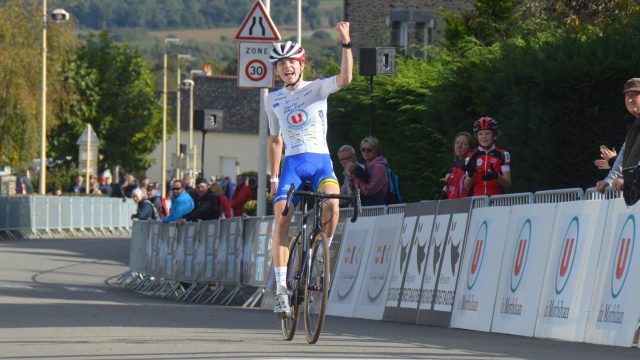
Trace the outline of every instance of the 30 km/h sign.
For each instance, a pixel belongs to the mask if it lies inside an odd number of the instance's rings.
[[[273,86],[273,67],[269,61],[269,53],[272,47],[272,43],[260,42],[242,42],[239,44],[238,71],[238,87],[243,88],[269,88]]]

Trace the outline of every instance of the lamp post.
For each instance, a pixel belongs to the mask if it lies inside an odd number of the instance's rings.
[[[195,162],[195,150],[193,147],[193,135],[194,131],[193,122],[194,91],[195,84],[192,79],[188,79],[184,81],[185,86],[187,86],[189,90],[189,141],[187,155],[187,167],[190,175],[193,179],[194,174]],[[192,76],[193,78],[193,71]]]
[[[47,94],[47,27],[48,19],[47,0],[43,0],[42,27],[42,78],[41,101],[41,133],[40,156],[40,167],[39,190],[39,194],[46,195],[46,172],[47,160],[46,158],[47,114],[46,110]],[[55,22],[63,22],[69,20],[69,15],[64,9],[55,9],[52,14],[52,17]]]
[[[178,64],[177,65],[177,75],[176,108],[176,169],[176,173],[178,177],[180,177],[178,159],[179,161],[181,152],[180,153],[181,125],[181,92],[180,90],[182,86],[181,79],[181,60],[183,59],[190,62],[196,59],[189,54],[178,54],[177,57]]]
[[[161,180],[162,198],[166,197],[166,181],[167,159],[167,88],[167,64],[168,60],[167,57],[168,47],[171,45],[180,45],[181,43],[180,39],[176,38],[165,38],[164,40],[163,69],[163,109],[162,132],[162,152],[161,175]]]

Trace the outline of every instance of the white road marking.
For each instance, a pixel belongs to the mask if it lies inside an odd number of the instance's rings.
[[[102,293],[106,292],[103,290],[94,288],[78,287],[63,287],[67,290],[75,292],[87,292]]]

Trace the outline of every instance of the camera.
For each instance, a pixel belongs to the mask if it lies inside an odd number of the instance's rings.
[[[51,16],[52,20],[56,21],[57,22],[61,22],[68,21],[70,16],[68,12],[63,9],[58,8],[52,11]]]

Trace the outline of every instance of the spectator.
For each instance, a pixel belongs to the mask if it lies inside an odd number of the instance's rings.
[[[124,176],[120,179],[119,183],[116,183],[112,184],[112,185],[111,197],[123,198],[124,200],[125,196],[125,190],[124,190],[128,185],[128,181],[126,176]]]
[[[601,145],[600,148],[601,159],[594,160],[594,165],[601,170],[608,170],[612,168],[615,161],[617,157],[617,153],[615,147],[610,149],[604,145]]]
[[[149,183],[146,190],[147,192],[147,196],[149,200],[154,206],[160,215],[161,213],[163,217],[165,215],[166,215],[162,204],[162,200],[158,193],[158,184],[156,183]]]
[[[86,188],[83,184],[84,178],[80,175],[79,175],[75,177],[74,182],[69,189],[68,192],[77,194],[86,192]]]
[[[476,196],[489,195],[487,196],[502,194],[504,188],[508,188],[511,184],[510,167],[510,156],[509,152],[502,148],[496,146],[498,131],[498,124],[496,120],[490,117],[486,116],[480,118],[474,122],[473,129],[478,146],[475,150],[469,153],[465,161],[465,168],[467,175],[464,181],[465,188],[471,195]]]
[[[356,167],[361,171],[365,170],[365,165],[357,161],[356,152],[354,148],[350,145],[344,145],[339,148],[338,153],[338,158],[341,165],[343,169],[343,174],[344,178],[343,183],[340,189],[340,193],[344,195],[351,195],[354,193],[354,189],[351,185],[349,180],[352,175],[355,170],[356,172]],[[350,206],[351,201],[347,200],[340,200],[340,205],[344,207],[345,206]]]
[[[90,178],[90,194],[93,195],[102,195],[102,193],[100,189],[100,185],[96,179],[95,175],[91,175]]]
[[[125,197],[130,198],[132,193],[134,189],[139,188],[138,183],[136,179],[133,175],[129,174],[125,175],[126,181],[126,186],[123,187],[124,195]]]
[[[33,193],[33,186],[31,182],[31,181],[26,173],[23,173],[17,177],[16,186],[16,193],[20,194],[24,194]]]
[[[137,188],[132,191],[132,196],[133,200],[137,203],[137,212],[132,215],[132,219],[143,220],[158,220],[159,216],[157,211],[151,202],[145,197],[145,193],[141,188]]]
[[[357,167],[353,166],[353,176],[350,176],[349,183],[352,188],[356,188],[360,190],[362,206],[386,205],[386,197],[389,187],[386,168],[388,161],[380,152],[379,147],[379,140],[373,136],[368,136],[363,139],[360,144],[360,148],[365,164],[365,169],[361,169]]]
[[[613,186],[615,190],[622,191],[624,186],[623,169],[628,167],[635,168],[640,159],[640,146],[633,145],[640,145],[637,141],[640,136],[640,78],[632,78],[627,81],[623,88],[623,92],[625,99],[625,106],[630,115],[626,121],[627,129],[627,134],[623,145],[607,177],[603,180],[596,183],[596,190],[603,194],[607,186]]]
[[[443,189],[442,199],[453,199],[465,197],[469,195],[464,187],[465,167],[465,157],[475,146],[475,142],[472,135],[468,132],[459,132],[454,139],[454,155],[452,168],[445,178],[446,183]]]
[[[246,177],[242,175],[238,175],[236,178],[236,186],[232,198],[231,202],[231,206],[233,210],[233,216],[243,216],[243,208],[245,203],[253,199],[253,192]]]
[[[221,215],[224,215],[224,218],[232,218],[231,210],[231,206],[229,201],[219,184],[215,183],[212,183],[210,188],[213,193],[217,196],[220,202],[220,207]]]
[[[233,194],[235,190],[236,185],[235,181],[234,183],[228,175],[224,179],[224,184],[223,182],[222,188],[227,199],[232,199]]]
[[[171,185],[171,193],[172,203],[169,215],[162,218],[162,221],[166,223],[169,222],[174,222],[179,220],[187,214],[192,211],[194,207],[194,203],[191,197],[184,189],[183,182],[179,180],[175,180]]]
[[[112,179],[110,173],[104,172],[99,178],[100,190],[105,196],[110,197],[111,197],[112,193]]]
[[[189,221],[208,220],[219,219],[221,214],[220,207],[220,201],[216,195],[209,189],[206,179],[202,178],[198,178],[196,181],[196,193],[194,199],[194,206],[193,210],[184,216],[182,220]]]

